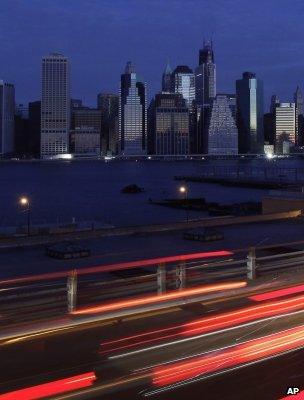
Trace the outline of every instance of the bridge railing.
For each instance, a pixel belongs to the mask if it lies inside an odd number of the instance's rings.
[[[300,250],[287,253],[256,257],[256,249],[252,248],[247,254],[243,251],[238,258],[230,252],[216,252],[198,253],[171,257],[167,257],[93,267],[77,270],[21,277],[0,281],[0,326],[12,325],[32,321],[65,315],[87,306],[108,304],[123,299],[136,299],[151,295],[162,295],[168,292],[190,288],[214,282],[251,279],[278,271],[283,271],[289,268],[304,268],[304,251]]]

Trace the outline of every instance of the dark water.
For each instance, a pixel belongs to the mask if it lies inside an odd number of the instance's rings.
[[[115,161],[106,163],[101,161],[86,161],[70,162],[6,162],[0,163],[0,227],[16,225],[24,223],[26,217],[18,205],[18,198],[22,195],[28,196],[31,202],[32,218],[33,223],[54,223],[71,221],[74,216],[77,221],[97,220],[103,223],[110,223],[116,225],[127,225],[176,221],[185,219],[185,212],[149,204],[149,199],[159,199],[176,197],[180,196],[178,189],[181,183],[173,179],[175,175],[199,174],[206,163],[198,161],[178,161],[174,162],[158,161]],[[191,183],[189,187],[189,197],[205,197],[207,201],[217,201],[223,203],[253,200],[257,201],[261,199],[266,192],[262,190],[233,188],[210,184]],[[132,183],[144,187],[145,192],[137,195],[128,195],[120,193],[123,187]],[[192,212],[190,217],[202,216],[202,213]],[[261,160],[256,160],[250,164],[261,165]],[[217,161],[221,166],[224,161]]]

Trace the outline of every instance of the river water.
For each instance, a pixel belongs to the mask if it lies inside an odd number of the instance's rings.
[[[31,213],[32,223],[46,223],[71,222],[74,217],[76,221],[86,221],[93,220],[118,226],[170,222],[185,219],[185,211],[150,204],[149,199],[175,198],[181,195],[178,189],[182,183],[174,180],[174,175],[184,175],[199,174],[207,164],[214,163],[218,165],[235,165],[236,161],[198,161],[113,161],[109,162],[97,161],[68,161],[0,162],[0,227],[15,226],[25,222],[26,216],[18,204],[18,198],[22,195],[28,196],[31,203]],[[214,201],[222,203],[228,203],[244,201],[259,201],[268,191],[245,188],[226,187],[214,184],[196,183],[189,183],[189,197],[205,197],[207,201]],[[146,189],[144,193],[136,194],[122,194],[121,190],[124,186],[134,183]],[[293,167],[299,163],[304,166],[304,161],[291,161],[279,164]],[[190,219],[205,215],[200,212],[190,212]],[[266,161],[254,160],[249,165],[262,165]]]

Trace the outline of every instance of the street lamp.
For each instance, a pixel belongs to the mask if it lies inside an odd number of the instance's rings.
[[[30,202],[28,198],[24,196],[19,199],[19,202],[22,207],[26,207],[25,210],[27,213],[27,234],[29,237],[30,233]]]
[[[180,186],[179,191],[184,195],[184,199],[186,202],[186,216],[187,224],[189,220],[189,216],[188,199],[188,187],[184,185],[182,186]]]

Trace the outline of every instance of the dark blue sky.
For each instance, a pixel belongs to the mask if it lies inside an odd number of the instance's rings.
[[[246,0],[61,0],[0,0],[0,40],[1,46],[0,77],[10,81],[16,85],[16,99],[20,102],[38,99],[40,95],[40,73],[41,57],[51,52],[62,52],[71,59],[71,86],[73,98],[83,98],[88,105],[95,105],[96,94],[100,91],[118,91],[119,77],[127,60],[132,60],[136,66],[137,71],[147,83],[149,98],[160,88],[161,73],[168,57],[173,68],[178,64],[187,64],[192,67],[196,66],[200,47],[205,37],[213,36],[217,69],[217,91],[234,91],[235,81],[245,69],[253,71],[264,81],[266,108],[271,93],[279,94],[281,101],[291,101],[297,83],[302,89],[304,73],[304,0],[256,0],[250,2]]]

